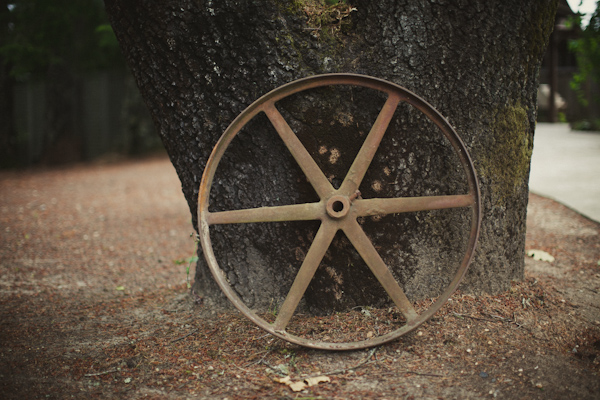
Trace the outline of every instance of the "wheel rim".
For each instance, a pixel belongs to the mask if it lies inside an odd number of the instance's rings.
[[[327,74],[301,79],[282,86],[261,97],[240,114],[226,130],[216,145],[206,165],[200,186],[198,204],[198,214],[200,242],[209,268],[220,288],[239,311],[264,330],[287,341],[311,348],[334,350],[347,350],[371,347],[391,341],[413,330],[433,316],[456,290],[470,263],[477,243],[481,218],[480,191],[474,167],[465,145],[455,131],[439,112],[421,98],[401,86],[376,78],[353,74]],[[405,318],[406,324],[391,332],[365,340],[349,342],[328,342],[304,338],[290,333],[285,330],[332,240],[338,230],[342,230]],[[466,251],[453,279],[432,305],[419,315],[414,308],[356,219],[376,215],[464,207],[470,207],[472,211],[471,227]],[[210,225],[267,222],[297,221],[320,220],[321,224],[274,323],[268,322],[246,306],[229,284],[215,257],[210,236]],[[449,141],[459,159],[467,179],[469,190],[468,194],[437,196],[357,199],[358,189],[386,131],[397,107],[402,101],[410,104],[428,117]],[[217,212],[209,212],[210,189],[219,163],[232,140],[248,122],[261,112],[265,114],[304,173],[319,197],[320,202]],[[276,102],[299,92],[320,87],[337,85],[365,87],[386,93],[388,97],[339,189],[334,188],[276,108]]]

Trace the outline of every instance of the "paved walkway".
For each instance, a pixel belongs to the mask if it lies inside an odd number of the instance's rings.
[[[600,132],[593,132],[571,131],[567,124],[560,124],[538,123],[535,134],[530,177],[530,190],[535,193],[555,200],[600,223]]]

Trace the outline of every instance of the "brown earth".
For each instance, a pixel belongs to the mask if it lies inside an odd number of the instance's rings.
[[[335,353],[302,348],[269,336],[236,313],[200,317],[208,314],[199,298],[192,298],[186,286],[186,260],[195,254],[189,213],[172,166],[164,157],[143,160],[55,169],[0,173],[0,397],[5,399],[74,398],[182,399],[187,398],[391,399],[486,398],[531,399],[600,399],[600,225],[553,201],[534,195],[530,195],[527,248],[543,250],[555,256],[554,262],[526,260],[526,280],[513,283],[510,291],[494,296],[456,293],[436,316],[413,333],[375,349]],[[323,375],[330,379],[295,393],[287,385],[274,381],[288,374],[293,381]],[[306,319],[306,324],[327,325],[327,318],[343,322],[336,329],[347,329],[347,313],[329,317]],[[372,315],[386,316],[386,310],[371,310]]]

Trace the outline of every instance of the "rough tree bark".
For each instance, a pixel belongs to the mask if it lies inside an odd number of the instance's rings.
[[[470,291],[498,292],[523,275],[525,230],[529,170],[536,116],[536,93],[539,67],[553,24],[556,0],[373,1],[357,0],[327,8],[318,0],[182,1],[104,0],[111,22],[159,133],[180,178],[195,226],[198,190],[204,166],[215,143],[234,117],[259,96],[293,79],[329,72],[351,72],[375,76],[397,83],[420,95],[447,117],[469,149],[480,180],[484,215],[478,249],[462,287]],[[360,221],[410,299],[434,296],[449,281],[468,235],[468,216],[459,210],[394,215]],[[318,227],[318,223],[255,224],[215,227],[212,238],[218,258],[233,287],[250,307],[270,306],[282,300]],[[401,105],[361,188],[363,197],[413,196],[461,192],[465,187],[451,150],[421,114]],[[258,118],[234,142],[221,166],[211,194],[214,203],[223,209],[315,201],[314,193],[266,119]],[[384,101],[376,93],[355,89],[327,90],[323,88],[278,104],[283,115],[334,185],[339,184]],[[343,235],[338,234],[305,295],[305,306],[315,311],[343,309],[357,305],[385,304],[387,297]],[[194,288],[218,305],[225,304],[200,254]]]

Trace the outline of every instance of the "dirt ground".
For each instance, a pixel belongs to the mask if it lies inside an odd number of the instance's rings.
[[[166,157],[47,170],[0,172],[0,395],[3,399],[67,398],[232,399],[267,398],[296,399],[463,399],[486,398],[525,399],[599,399],[600,391],[600,225],[553,201],[531,194],[526,248],[546,251],[556,258],[551,262],[526,258],[526,280],[513,283],[510,291],[494,296],[473,296],[457,292],[435,317],[415,332],[375,349],[347,352],[327,352],[301,348],[268,335],[236,313],[199,318],[203,305],[190,296],[186,284],[187,261],[194,253],[190,216],[173,169]],[[287,375],[294,383],[314,376],[324,381],[294,393],[290,386],[276,381]]]

